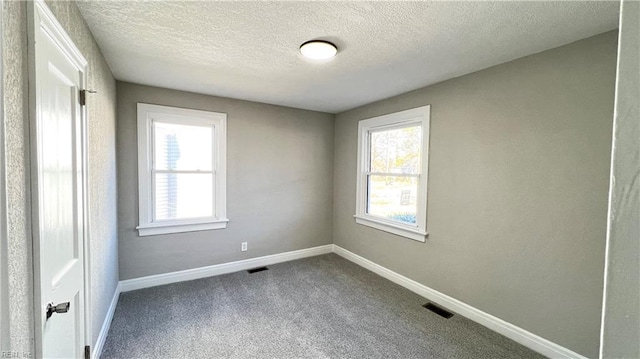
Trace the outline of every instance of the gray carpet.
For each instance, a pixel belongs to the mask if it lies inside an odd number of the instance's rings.
[[[269,266],[270,270],[251,274],[242,272],[128,292],[121,295],[101,358],[381,358],[541,358],[541,356],[504,337],[458,315],[446,320],[422,307],[425,299],[334,254],[330,254]]]

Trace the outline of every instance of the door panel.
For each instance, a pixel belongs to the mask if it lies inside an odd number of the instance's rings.
[[[77,235],[74,230],[77,215],[77,210],[74,204],[74,195],[73,130],[75,119],[73,111],[75,107],[73,92],[76,88],[71,80],[65,76],[53,63],[49,63],[46,82],[51,87],[43,86],[43,106],[51,106],[43,115],[42,127],[43,133],[41,145],[42,151],[42,206],[43,234],[47,236],[43,247],[48,255],[42,258],[47,261],[46,266],[57,272],[51,272],[53,288],[57,287],[78,260],[79,246]]]

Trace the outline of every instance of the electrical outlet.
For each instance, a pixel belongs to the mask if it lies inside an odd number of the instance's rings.
[[[242,242],[241,245],[241,251],[247,251],[247,242]]]

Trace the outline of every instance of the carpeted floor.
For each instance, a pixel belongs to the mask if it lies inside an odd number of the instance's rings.
[[[250,274],[245,271],[231,274],[128,292],[121,295],[101,358],[424,358],[543,358],[537,354],[504,337],[458,315],[445,319],[422,307],[425,299],[334,254],[320,256],[269,266],[270,270]]]

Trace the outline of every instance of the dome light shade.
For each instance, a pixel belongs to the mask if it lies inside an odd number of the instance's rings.
[[[313,40],[303,43],[300,47],[300,51],[303,56],[309,59],[316,60],[326,60],[334,57],[337,53],[337,47],[333,44],[327,41],[319,40]]]

